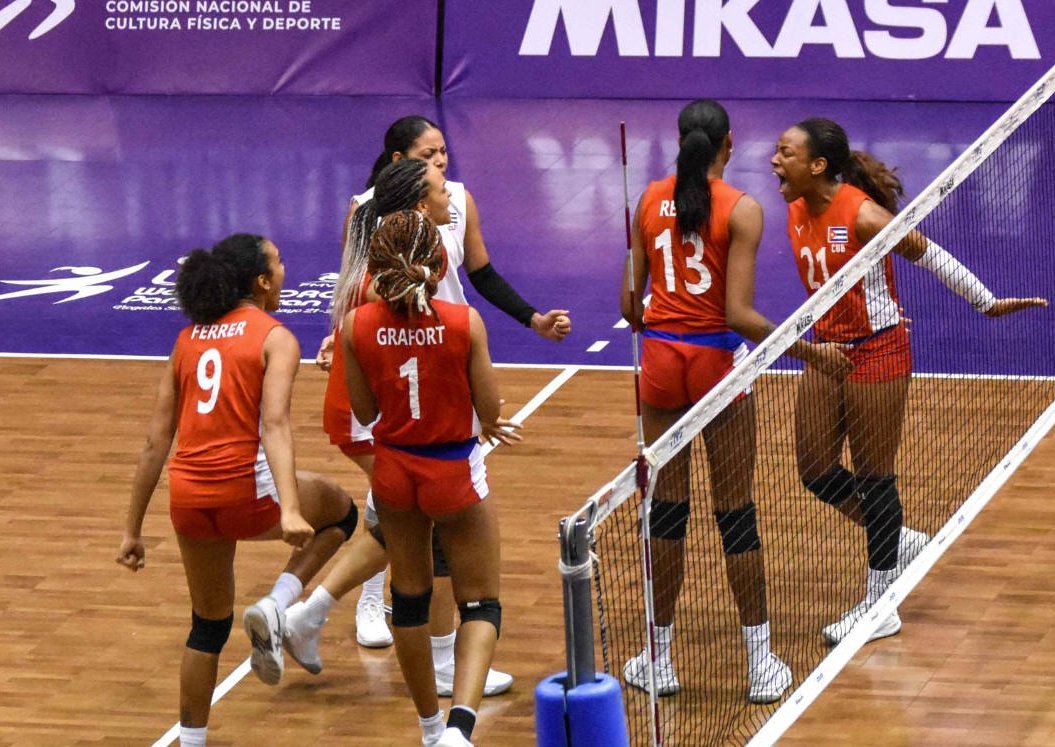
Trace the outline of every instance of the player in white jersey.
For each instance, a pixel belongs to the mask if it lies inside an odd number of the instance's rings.
[[[470,282],[485,299],[546,339],[561,341],[570,331],[571,325],[567,310],[555,309],[543,314],[524,301],[493,268],[480,229],[480,222],[472,196],[461,183],[447,182],[449,222],[438,221],[447,257],[447,270],[435,297],[455,303],[467,303],[457,269],[464,264]],[[353,232],[353,219],[359,208],[374,199],[373,185],[381,171],[388,164],[410,158],[423,160],[445,173],[448,164],[445,140],[437,126],[423,117],[409,116],[396,121],[385,134],[385,149],[375,162],[365,193],[352,197],[344,225],[344,262],[364,260],[350,243]],[[434,622],[432,631],[438,690],[441,695],[450,694],[453,678],[454,603],[445,578],[433,598],[434,606],[429,618]],[[291,629],[301,628],[306,633],[302,639],[311,651],[317,651],[318,631],[334,601],[353,587],[351,575],[363,569],[351,566],[343,579],[336,577],[340,564],[313,593],[305,605],[293,609]],[[382,594],[384,578],[383,572],[363,584],[363,593],[357,606],[357,639],[362,645],[375,646],[390,645],[392,638],[384,619]],[[486,684],[485,695],[495,695],[507,690],[513,681],[509,675],[492,671]],[[327,371],[332,359],[332,339],[332,335],[324,341],[317,358],[320,367]],[[367,524],[375,516],[372,505],[367,501]],[[346,288],[335,291],[335,302],[344,300]],[[364,459],[356,458],[365,471]]]

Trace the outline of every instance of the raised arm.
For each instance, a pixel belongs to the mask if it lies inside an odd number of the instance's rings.
[[[178,393],[175,381],[174,366],[171,355],[158,385],[158,392],[145,443],[141,451],[132,485],[130,501],[126,517],[124,534],[116,561],[134,572],[145,566],[145,549],[142,542],[142,526],[146,512],[172,445],[178,418]]]
[[[1014,298],[997,298],[976,275],[946,250],[917,230],[912,230],[895,246],[893,250],[918,266],[928,270],[949,289],[966,300],[978,311],[992,317],[998,317],[1029,308],[1047,305],[1047,300],[1040,297]],[[863,244],[875,237],[893,218],[892,214],[874,202],[866,201],[859,211],[856,225],[857,235]]]
[[[476,291],[487,301],[525,326],[529,326],[542,337],[559,342],[571,332],[571,323],[568,309],[554,309],[543,314],[522,298],[491,264],[482,233],[478,211],[472,195],[466,189],[466,227],[464,243],[465,253],[464,262],[468,278]]]

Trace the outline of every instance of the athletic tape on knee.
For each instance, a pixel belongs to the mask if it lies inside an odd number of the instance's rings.
[[[415,627],[425,625],[429,622],[429,610],[432,593],[431,587],[421,594],[415,595],[408,595],[401,592],[392,584],[390,588],[392,600],[392,625],[396,627]]]
[[[820,477],[809,480],[803,479],[803,485],[821,501],[830,505],[838,505],[853,497],[858,491],[857,481],[853,474],[840,465],[832,471]]]
[[[491,623],[500,637],[501,625],[501,605],[498,599],[483,599],[481,600],[468,602],[458,605],[461,620],[462,624],[472,621],[483,621]]]
[[[205,653],[217,655],[221,652],[229,636],[233,623],[233,613],[226,618],[218,620],[202,618],[192,611],[192,623],[191,630],[186,643],[187,648]]]
[[[761,543],[757,528],[756,508],[753,502],[731,510],[723,512],[715,512],[715,519],[720,532],[724,553],[728,555],[737,555],[761,548]]]
[[[451,574],[436,531],[434,526],[432,538],[433,574],[436,577],[449,577]]]
[[[686,535],[690,509],[689,500],[677,502],[653,501],[649,516],[651,537],[670,540],[683,540]]]
[[[891,475],[877,478],[859,478],[858,483],[861,496],[867,538],[869,567],[875,570],[890,570],[896,567],[900,534],[903,524],[903,511],[896,483],[896,475]]]
[[[345,534],[345,541],[349,540],[353,534],[358,522],[358,510],[353,501],[346,516],[341,520],[318,530],[318,534],[330,528],[338,528]]]

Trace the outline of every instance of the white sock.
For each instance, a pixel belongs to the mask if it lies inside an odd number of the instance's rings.
[[[306,608],[310,621],[320,625],[325,621],[329,614],[332,607],[337,601],[321,584],[313,590],[306,603]]]
[[[453,662],[454,656],[454,649],[456,637],[456,632],[453,631],[445,636],[431,636],[432,656],[435,669],[439,669],[448,665]]]
[[[877,570],[870,568],[868,570],[867,591],[866,602],[871,605],[878,601],[897,577],[897,568],[889,570]]]
[[[742,626],[742,632],[748,658],[749,671],[755,671],[763,666],[770,653],[769,641],[770,637],[770,629],[768,621],[756,626]]]
[[[383,602],[384,594],[384,585],[387,568],[382,570],[363,583],[361,592],[360,601],[372,598]]]
[[[431,741],[437,740],[442,736],[445,729],[444,712],[440,709],[436,714],[427,718],[418,717],[419,724],[422,730],[424,740]]]
[[[204,747],[206,744],[206,737],[207,727],[193,728],[180,725],[179,743],[180,747]]]
[[[276,581],[269,595],[276,603],[280,612],[285,611],[293,601],[299,597],[303,590],[303,585],[300,579],[296,575],[287,572],[283,572]]]
[[[666,626],[655,626],[656,654],[656,659],[669,659],[671,648],[673,632],[673,624]]]

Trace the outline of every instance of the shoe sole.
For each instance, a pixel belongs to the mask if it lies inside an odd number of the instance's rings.
[[[489,689],[485,687],[482,697],[493,697],[509,691],[512,687],[513,681],[511,680],[506,684]],[[453,693],[453,687],[442,686],[438,681],[436,684],[437,694],[440,697],[452,697]]]
[[[281,680],[284,670],[283,662],[270,654],[264,654],[254,643],[250,659],[251,668],[261,681],[269,685],[277,685]],[[262,616],[252,614],[247,610],[243,617],[244,629],[252,644],[255,640],[267,641],[271,640],[271,631],[266,619]]]
[[[283,639],[283,648],[288,655],[300,666],[312,675],[316,675],[320,674],[323,668],[321,664],[315,665],[309,665],[298,657],[291,646],[288,643],[288,639]]]

